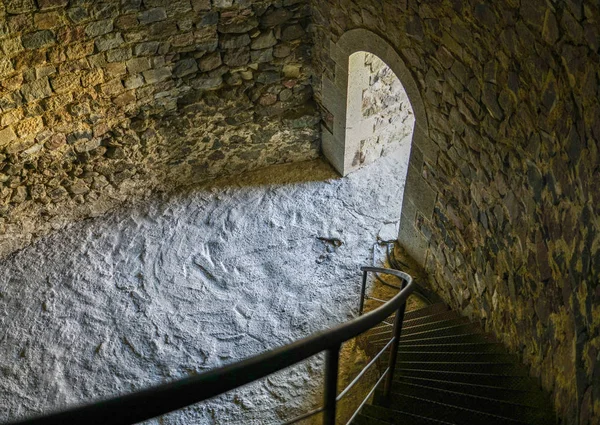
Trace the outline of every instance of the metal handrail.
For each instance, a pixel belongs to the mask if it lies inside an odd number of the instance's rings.
[[[411,276],[401,271],[376,267],[362,267],[363,277],[359,312],[362,313],[368,272],[390,274],[403,280],[403,289],[384,305],[357,318],[328,330],[319,332],[295,342],[236,363],[212,370],[193,377],[186,378],[137,392],[51,414],[41,417],[9,423],[5,425],[61,425],[65,424],[106,425],[130,425],[172,412],[225,393],[294,365],[322,352],[326,352],[325,375],[324,407],[287,422],[291,424],[323,411],[323,425],[335,425],[339,364],[339,350],[343,343],[369,330],[396,312],[391,343],[389,365],[385,372],[358,409],[363,406],[385,376],[385,384],[384,395],[389,396],[407,297],[414,291],[416,285]]]

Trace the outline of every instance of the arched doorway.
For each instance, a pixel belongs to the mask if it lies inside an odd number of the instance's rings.
[[[361,95],[364,101],[364,91],[356,89],[352,69],[363,60],[365,54],[374,55],[387,65],[400,82],[414,115],[414,129],[410,138],[406,181],[398,240],[408,253],[421,265],[425,265],[428,245],[428,238],[418,229],[420,218],[431,219],[436,199],[436,193],[423,178],[423,161],[433,154],[429,137],[428,121],[422,98],[415,79],[396,50],[386,40],[374,33],[364,29],[354,29],[343,34],[338,41],[330,47],[331,58],[335,64],[335,78],[332,80],[324,76],[322,80],[322,92],[323,106],[329,112],[331,126],[323,128],[323,154],[340,174],[346,175],[369,161],[369,155],[376,158],[378,149],[366,141],[361,148],[362,132],[352,130],[358,114],[356,107],[348,106],[357,104],[356,97]],[[362,111],[362,102],[358,101],[359,107]]]
[[[351,161],[349,171],[371,164],[381,157],[394,152],[399,163],[398,178],[405,182],[415,119],[413,110],[404,87],[392,69],[376,55],[361,50],[349,56],[349,67],[346,126],[346,150]]]

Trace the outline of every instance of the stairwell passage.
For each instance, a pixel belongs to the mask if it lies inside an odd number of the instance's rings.
[[[396,368],[389,398],[379,391],[375,395],[373,403],[365,406],[355,420],[353,425],[385,425],[394,424],[433,425],[437,424],[462,425],[484,424],[489,425],[544,425],[556,423],[551,403],[547,395],[542,392],[535,380],[529,377],[525,368],[515,356],[508,354],[502,345],[495,341],[493,337],[482,332],[478,325],[452,311],[444,303],[435,303],[424,308],[407,313],[397,354]],[[371,330],[368,339],[370,345],[377,349],[385,344],[391,335],[391,327],[385,324]],[[384,362],[388,359],[384,355],[380,360]]]
[[[7,425],[126,425],[141,422],[211,398],[272,374],[324,351],[326,361],[323,407],[286,421],[284,425],[292,425],[321,413],[324,425],[336,425],[337,404],[365,375],[367,369],[377,366],[383,371],[376,383],[347,423],[355,425],[424,424],[473,425],[515,425],[519,424],[542,425],[555,423],[549,401],[515,358],[504,351],[503,347],[466,319],[451,311],[441,302],[405,314],[406,301],[417,285],[408,274],[395,270],[363,266],[363,281],[360,305],[361,313],[366,297],[367,273],[394,275],[403,282],[398,294],[378,308],[342,325],[246,360],[193,377],[109,400]],[[341,344],[366,332],[371,346],[377,353],[372,360],[345,389],[338,393],[339,352]]]

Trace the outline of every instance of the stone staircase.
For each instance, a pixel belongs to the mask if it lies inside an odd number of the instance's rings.
[[[450,310],[442,303],[435,303],[423,308],[406,313],[398,354],[398,360],[390,399],[386,401],[381,393],[376,393],[372,404],[366,405],[352,423],[356,425],[384,425],[393,424],[416,425],[434,424],[473,425],[477,424],[494,425],[544,425],[556,423],[550,400],[541,390],[534,379],[530,378],[516,356],[507,354],[503,346],[481,330],[478,325]],[[370,331],[367,337],[369,347],[379,350],[390,340],[391,327],[384,325]],[[381,359],[381,370],[385,368],[388,360],[384,354]]]

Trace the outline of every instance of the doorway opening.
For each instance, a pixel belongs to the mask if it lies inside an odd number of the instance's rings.
[[[375,54],[364,51],[358,51],[349,56],[346,126],[346,138],[347,157],[352,160],[350,168],[354,170],[370,164],[383,156],[395,153],[400,161],[399,167],[401,171],[399,178],[405,180],[410,156],[411,144],[415,121],[414,113],[405,89],[393,70]]]

